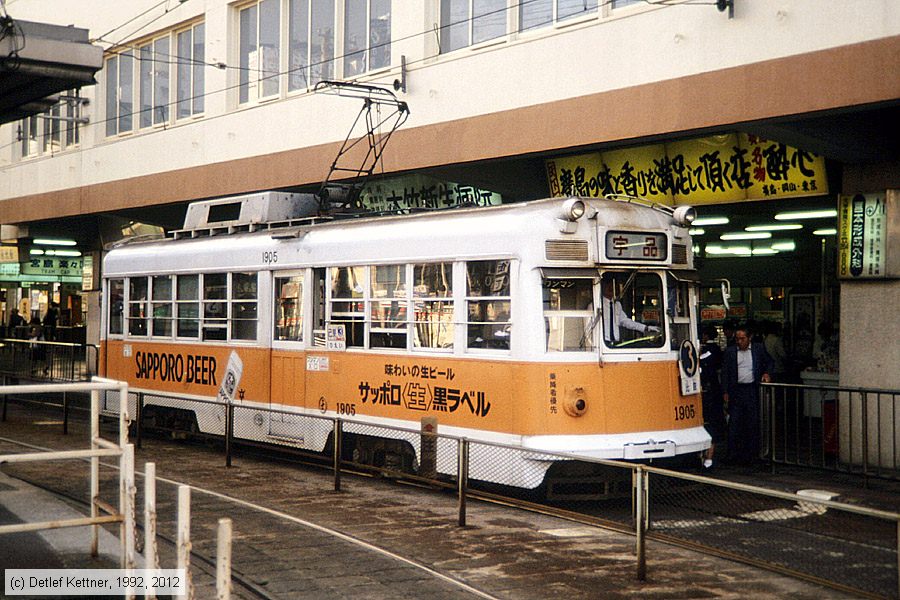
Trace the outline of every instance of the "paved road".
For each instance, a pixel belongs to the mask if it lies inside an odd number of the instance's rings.
[[[150,438],[137,453],[138,464],[154,461],[159,477],[184,482],[248,503],[259,504],[292,517],[285,519],[223,498],[194,491],[192,500],[194,550],[214,557],[216,519],[225,515],[234,519],[234,566],[238,572],[275,598],[474,598],[473,587],[489,597],[529,600],[551,598],[715,598],[786,597],[802,599],[845,598],[849,596],[759,569],[651,541],[648,545],[648,574],[646,582],[637,581],[633,537],[520,510],[470,501],[466,528],[456,526],[457,510],[455,496],[371,478],[345,476],[341,493],[334,492],[332,479],[326,471],[239,455],[229,470],[219,449]],[[87,437],[82,425],[70,424],[70,436],[60,436],[60,426],[44,416],[31,416],[18,405],[10,404],[9,421],[0,424],[0,436],[52,448],[84,447]],[[4,465],[2,470],[12,476],[40,482],[70,494],[87,498],[87,467],[76,469],[61,463]],[[174,538],[175,486],[159,482],[160,534]],[[197,598],[213,597],[211,569],[196,563],[192,574],[199,588]],[[104,494],[115,498],[114,471],[104,468]],[[172,546],[161,540],[164,567],[174,567]],[[412,564],[376,551],[372,547],[413,560]],[[310,526],[306,522],[340,532],[344,538]],[[0,439],[0,454],[16,447]],[[239,588],[236,597],[254,597]]]

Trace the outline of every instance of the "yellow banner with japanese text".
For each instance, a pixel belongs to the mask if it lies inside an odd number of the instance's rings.
[[[727,203],[748,200],[762,200],[828,194],[828,186],[824,158],[780,143],[741,133],[734,133],[627,149],[556,158],[545,161],[551,196],[577,195],[595,197],[616,194],[641,197],[667,205]]]

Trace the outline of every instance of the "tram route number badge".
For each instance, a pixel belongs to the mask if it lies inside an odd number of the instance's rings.
[[[699,393],[700,389],[700,379],[699,358],[697,350],[693,342],[689,340],[685,340],[681,344],[678,363],[679,367],[681,384],[681,395],[689,395]]]
[[[224,403],[230,403],[234,401],[236,391],[241,379],[243,368],[243,363],[236,351],[233,350],[230,355],[222,382],[217,396],[217,400]]]

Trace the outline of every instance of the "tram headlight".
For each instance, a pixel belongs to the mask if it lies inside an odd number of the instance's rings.
[[[576,387],[566,390],[563,400],[563,410],[570,416],[575,417],[579,417],[585,414],[588,408],[587,395],[583,387]]]
[[[560,219],[572,222],[579,220],[585,213],[585,205],[582,200],[575,198],[570,198],[563,203],[561,212]]]
[[[690,226],[690,225],[696,218],[697,214],[695,208],[691,206],[681,206],[676,208],[673,214],[673,218],[677,225],[684,227]]]

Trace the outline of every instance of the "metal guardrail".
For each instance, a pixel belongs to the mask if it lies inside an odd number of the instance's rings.
[[[763,453],[765,457],[775,463],[805,466],[885,478],[900,479],[900,391],[846,387],[781,384],[763,384],[761,388],[763,429],[766,446]]]
[[[57,382],[64,381],[88,381],[97,374],[99,351],[97,345],[14,339],[0,339],[0,375],[18,380]]]
[[[467,499],[487,460],[495,468],[516,469],[529,462],[565,461],[582,465],[585,473],[593,469],[613,470],[629,483],[624,494],[601,502],[579,502],[565,508],[568,512],[582,510],[620,530],[633,532],[636,537],[636,575],[643,580],[647,571],[645,538],[650,538],[709,551],[716,554],[868,597],[900,598],[900,513],[880,511],[823,499],[629,463],[534,450],[399,427],[378,426],[356,419],[300,414],[286,410],[237,403],[231,404],[133,392],[129,398],[138,420],[136,433],[139,443],[148,424],[144,417],[162,404],[184,416],[197,409],[205,429],[213,422],[218,424],[214,434],[224,436],[225,464],[231,466],[236,445],[260,443],[297,451],[303,439],[325,439],[327,460],[320,461],[333,470],[335,490],[341,487],[341,471],[347,468],[374,469],[354,461],[345,445],[349,436],[369,435],[396,440],[417,449],[433,447],[436,453],[433,464],[420,451],[421,464],[404,464],[399,460],[383,462],[375,471],[400,476],[411,468],[415,477],[458,491],[458,525],[466,525]],[[156,414],[153,425],[167,429]]]
[[[100,392],[111,390],[127,398],[127,384],[98,378],[90,383],[70,384],[0,385],[0,394],[17,393],[53,393],[79,391],[89,391],[91,395],[90,440],[90,449],[0,455],[0,463],[33,462],[37,461],[90,459],[90,517],[32,523],[20,523],[0,526],[0,534],[34,531],[53,528],[91,526],[90,556],[97,557],[99,550],[99,526],[108,523],[120,523],[121,566],[126,569],[135,567],[134,508],[134,446],[127,443],[126,413],[122,412],[118,444],[100,436]],[[119,495],[118,509],[100,499],[99,494],[100,479],[99,475],[100,457],[115,456],[120,460]],[[105,516],[100,515],[100,511],[107,512]]]

